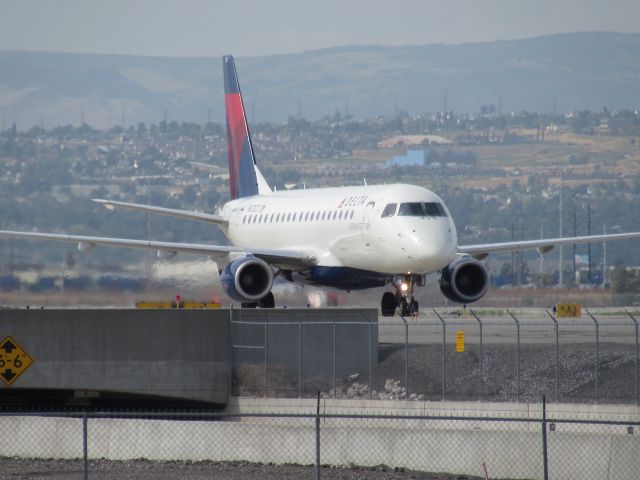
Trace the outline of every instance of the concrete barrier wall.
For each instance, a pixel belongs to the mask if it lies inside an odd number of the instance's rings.
[[[542,404],[533,402],[506,403],[496,402],[456,402],[381,400],[321,398],[320,402],[321,412],[325,414],[338,415],[384,415],[462,417],[497,418],[542,419]],[[593,421],[640,422],[640,405],[580,404],[548,403],[547,408],[547,418],[550,423],[555,419]],[[231,398],[226,407],[226,414],[300,414],[315,415],[317,407],[316,399],[256,398]],[[558,429],[572,428],[568,425],[559,425]]]
[[[542,479],[541,434],[539,430],[512,430],[509,423],[485,424],[483,429],[458,420],[453,428],[443,429],[424,421],[381,420],[323,419],[321,427],[321,464],[374,466],[381,464],[423,471],[480,476],[482,463],[486,464],[491,478]],[[314,418],[290,419],[245,418],[241,421],[182,421],[103,419],[88,419],[89,458],[201,461],[243,461],[265,463],[313,464],[315,456]],[[596,478],[636,479],[640,468],[640,438],[636,435],[608,433],[549,432],[549,457],[550,479]],[[38,458],[77,458],[81,456],[81,420],[29,417],[0,417],[0,428],[12,442],[0,442],[0,456]]]
[[[268,378],[269,389],[282,388],[277,382],[288,381],[296,391],[307,384],[312,391],[346,380],[347,376],[356,373],[367,379],[377,364],[377,312],[373,309],[267,309],[199,310],[169,309],[164,310],[106,309],[32,309],[28,310],[0,310],[0,339],[10,335],[35,361],[9,388],[39,390],[122,392],[225,404],[230,392],[232,360],[234,366],[249,365],[264,370],[266,356],[267,375],[260,375],[254,388],[263,393],[262,383]]]
[[[89,390],[175,397],[225,404],[229,393],[230,333],[228,312],[212,310],[116,310],[106,309],[84,310],[49,310],[0,310],[0,339],[10,335],[33,359],[33,364],[8,388],[23,389]]]

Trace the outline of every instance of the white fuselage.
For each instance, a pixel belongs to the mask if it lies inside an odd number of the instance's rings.
[[[233,245],[243,247],[285,249],[307,252],[315,257],[319,266],[352,268],[386,274],[427,273],[438,271],[447,265],[456,257],[457,239],[455,226],[444,203],[436,194],[422,187],[402,184],[387,185],[291,190],[240,198],[226,203],[220,213],[228,219],[228,225],[221,230]],[[411,202],[437,204],[442,206],[442,215],[407,215],[400,206]],[[397,204],[395,213],[391,214],[382,214],[390,204]]]

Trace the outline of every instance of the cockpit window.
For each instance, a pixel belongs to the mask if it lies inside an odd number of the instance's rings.
[[[446,212],[441,204],[434,202],[424,203],[426,214],[428,216],[441,217],[445,217],[447,216]]]
[[[397,203],[393,203],[386,205],[386,206],[383,211],[381,217],[383,218],[387,217],[391,217],[395,215],[397,207]]]
[[[403,216],[418,216],[422,217],[426,216],[431,217],[446,217],[446,212],[440,203],[432,202],[424,203],[426,202],[411,202],[409,203],[402,203],[399,208],[398,215]]]

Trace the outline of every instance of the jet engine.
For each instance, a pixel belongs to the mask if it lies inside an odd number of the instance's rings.
[[[489,275],[487,270],[483,263],[470,257],[461,257],[452,262],[440,272],[440,290],[446,298],[454,302],[466,304],[474,302],[482,298],[486,293],[489,281]]]
[[[272,287],[274,278],[273,273],[270,267],[265,261],[252,256],[248,256],[231,262],[220,274],[220,280],[223,287],[228,296],[237,301],[244,302],[256,302],[270,293]]]

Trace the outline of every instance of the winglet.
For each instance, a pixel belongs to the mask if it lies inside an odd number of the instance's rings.
[[[258,182],[255,165],[255,159],[241,93],[233,56],[228,55],[223,57],[223,68],[228,147],[228,161],[230,180],[230,193],[231,199],[259,194]]]

